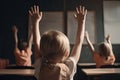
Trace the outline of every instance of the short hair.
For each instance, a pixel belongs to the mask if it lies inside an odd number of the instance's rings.
[[[28,46],[28,45],[27,41],[23,40],[21,40],[19,44],[19,49],[21,50],[25,50]]]
[[[50,59],[57,58],[61,58],[62,59],[66,51],[68,51],[69,54],[70,50],[70,46],[69,41],[66,35],[59,31],[55,30],[50,30],[48,31],[43,33],[43,34],[40,41],[40,51],[41,55],[49,60]]]
[[[108,57],[109,55],[110,57],[110,48],[108,43],[106,42],[101,42],[98,46],[100,56],[102,56],[106,58],[107,61]]]

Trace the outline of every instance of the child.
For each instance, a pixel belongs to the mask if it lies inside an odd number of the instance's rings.
[[[16,26],[13,26],[12,30],[13,30],[15,42],[14,55],[15,55],[16,63],[17,66],[31,66],[31,57],[32,53],[31,48],[32,44],[32,40],[33,36],[32,38],[32,33],[30,34],[29,35],[28,39],[29,37],[28,42],[29,43],[25,42],[21,42],[23,43],[20,45],[22,47],[18,48],[18,39],[17,34],[18,30]]]
[[[41,21],[42,17],[42,12],[39,12],[39,7],[37,6],[31,7],[31,10],[29,12],[32,18],[33,34],[33,38],[35,50],[35,62],[34,66],[36,70],[35,72],[35,76],[37,79],[38,80],[73,80],[73,76],[74,76],[76,70],[76,66],[80,56],[82,45],[84,37],[85,25],[87,10],[83,7],[79,6],[81,7],[76,8],[76,13],[74,14],[75,18],[76,19],[78,23],[78,27],[77,32],[76,41],[71,53],[72,54],[68,54],[70,53],[70,47],[68,38],[62,32],[55,30],[50,30],[43,33],[42,37],[40,37],[39,26],[39,22]]]
[[[0,69],[2,69],[6,68],[9,64],[9,59],[1,59],[0,57]]]
[[[90,49],[92,53],[94,60],[95,64],[96,62],[96,67],[98,68],[103,66],[106,65],[112,65],[115,61],[115,57],[112,50],[112,46],[110,41],[110,37],[109,34],[106,38],[106,42],[101,42],[98,47],[98,52],[95,51],[94,47],[89,39],[89,36],[87,30],[85,33],[85,38]]]

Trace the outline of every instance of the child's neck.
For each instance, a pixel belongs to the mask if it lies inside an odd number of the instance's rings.
[[[48,60],[46,59],[42,62],[49,64],[55,64],[60,62],[56,60]]]

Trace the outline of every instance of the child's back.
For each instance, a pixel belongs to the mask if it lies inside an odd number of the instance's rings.
[[[40,67],[37,67],[35,66],[37,70],[36,73],[36,74],[40,74],[35,76],[39,78],[39,80],[54,80],[52,79],[56,80],[60,80],[62,79],[69,80],[73,77],[70,77],[70,75],[75,73],[76,68],[76,64],[74,59],[71,57],[68,58],[70,50],[70,47],[68,38],[62,33],[58,31],[54,30],[55,31],[48,31],[43,34],[41,38],[41,43],[40,45],[41,55],[45,57],[40,58],[42,59],[40,60],[39,61],[35,63],[35,65],[42,64],[38,66]]]
[[[72,70],[73,70],[73,67],[76,67],[76,66],[72,66],[75,65],[75,63],[73,64],[72,61],[69,62],[74,65],[73,65],[70,66],[70,64],[68,64],[70,67],[67,66],[66,64],[63,63],[57,63],[57,64],[43,64],[43,66],[41,67],[40,74],[39,74],[39,80],[48,80],[49,79],[49,80],[53,80],[54,79],[54,80],[69,80],[73,78],[73,75],[70,78],[71,72],[73,74],[75,73],[75,71],[72,71],[69,69],[71,67]],[[46,77],[46,76],[48,76]]]

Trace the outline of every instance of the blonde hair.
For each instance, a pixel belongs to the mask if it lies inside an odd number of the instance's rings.
[[[111,50],[110,49],[109,44],[106,42],[101,42],[98,47],[99,49],[99,55],[105,57],[106,59],[107,60],[110,55]]]
[[[57,58],[62,59],[64,56],[67,50],[69,54],[70,50],[70,46],[68,38],[61,32],[56,30],[50,30],[46,32],[42,35],[40,43],[40,51],[41,55],[47,59],[47,60],[52,59],[56,59]]]

